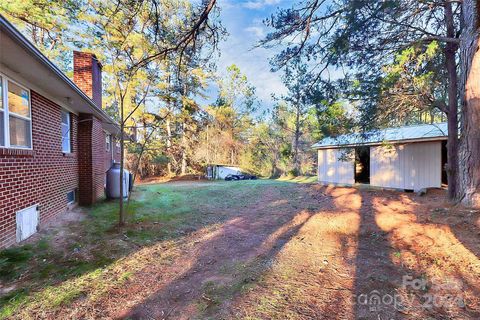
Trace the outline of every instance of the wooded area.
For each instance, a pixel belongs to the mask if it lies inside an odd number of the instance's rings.
[[[480,0],[1,0],[0,13],[0,319],[480,319]]]
[[[299,1],[280,9],[264,21],[270,31],[258,45],[268,48],[278,48],[279,52],[271,61],[273,71],[280,72],[288,93],[275,96],[275,107],[267,109],[257,97],[256,89],[233,61],[228,70],[217,70],[215,65],[218,43],[228,36],[219,19],[221,4],[216,1],[155,1],[42,0],[0,3],[0,12],[17,24],[43,52],[67,72],[71,72],[71,50],[75,48],[94,52],[104,64],[105,108],[121,125],[124,131],[137,137],[136,142],[127,142],[126,166],[141,176],[199,174],[210,163],[235,164],[263,176],[299,175],[315,173],[315,156],[309,147],[321,138],[351,131],[365,132],[373,128],[448,120],[448,175],[450,199],[472,206],[480,206],[480,95],[479,6],[476,0],[446,1],[389,0],[385,1],[335,1],[317,0]],[[218,88],[213,104],[204,103],[211,86]]]

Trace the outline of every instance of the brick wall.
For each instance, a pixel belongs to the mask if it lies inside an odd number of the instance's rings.
[[[72,153],[63,155],[61,141],[61,107],[31,90],[32,128],[33,150],[0,149],[0,248],[5,247],[15,243],[16,225],[16,211],[35,205],[40,205],[40,225],[44,224],[48,220],[65,211],[67,207],[67,192],[79,187],[78,170],[79,166],[77,159],[78,150],[77,145],[77,126],[78,120],[76,115],[71,114],[71,124]]]
[[[93,123],[93,146],[91,151],[93,155],[93,175],[94,187],[93,189],[95,198],[94,201],[95,201],[104,196],[104,187],[106,179],[104,164],[105,137],[105,133],[103,130],[101,121],[94,117],[95,121]]]
[[[96,56],[90,53],[74,51],[74,61],[73,65],[74,69],[74,81],[77,86],[88,96],[93,100],[98,107],[102,108],[102,78],[101,65],[97,59]]]
[[[104,195],[105,173],[105,132],[103,131],[101,121],[92,115],[88,114],[80,114],[79,118],[78,133],[78,154],[79,176],[79,205],[90,205],[100,198]]]
[[[16,242],[16,212],[34,205],[40,206],[40,226],[52,218],[64,212],[67,208],[67,193],[77,189],[77,201],[82,205],[90,205],[104,195],[105,174],[114,159],[119,159],[119,155],[116,151],[114,141],[111,146],[115,151],[107,154],[105,150],[105,134],[100,120],[89,114],[71,115],[71,131],[72,153],[63,154],[61,140],[61,107],[55,103],[31,90],[32,128],[32,138],[33,150],[10,149],[0,148],[0,249],[8,246]],[[93,54],[78,52],[74,52],[74,81],[100,108],[102,103],[101,65]]]

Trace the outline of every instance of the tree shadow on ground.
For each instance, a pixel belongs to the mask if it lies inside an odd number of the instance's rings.
[[[381,311],[380,315],[389,319],[414,318],[450,318],[477,319],[480,314],[480,309],[478,295],[479,291],[480,261],[462,242],[457,239],[448,225],[433,222],[429,212],[440,204],[434,198],[422,198],[402,193],[383,192],[381,197],[366,198],[371,199],[371,203],[362,203],[363,212],[359,235],[359,243],[357,253],[356,298],[365,293],[375,301],[366,303],[363,295],[363,304],[356,303],[356,318],[370,319],[377,309]],[[364,234],[368,235],[373,233],[383,234],[382,241],[375,246],[378,251],[374,254],[384,258],[371,261],[375,257],[367,255],[362,248],[371,242]],[[379,278],[390,275],[385,281],[374,282],[367,278]],[[373,299],[372,290],[380,296]],[[470,302],[472,307],[463,305]],[[370,282],[374,283],[373,287],[368,286]]]
[[[17,257],[19,253],[23,259],[21,265],[13,258],[12,263],[16,269],[8,271],[3,260],[1,268],[7,272],[5,283],[11,286],[17,284],[17,289],[5,295],[0,302],[1,314],[9,314],[23,305],[31,300],[44,301],[45,305],[53,311],[60,305],[67,305],[87,294],[90,289],[83,279],[96,282],[100,271],[114,268],[121,261],[146,249],[167,243],[183,241],[199,230],[219,224],[232,218],[225,212],[212,212],[202,203],[197,202],[188,207],[189,199],[199,194],[206,199],[205,203],[219,203],[224,197],[215,184],[213,189],[207,184],[202,184],[200,189],[197,185],[192,186],[195,192],[187,185],[170,193],[180,195],[186,199],[171,198],[164,192],[158,192],[157,186],[141,187],[137,196],[141,198],[144,192],[154,193],[155,205],[133,201],[129,209],[143,213],[139,220],[131,220],[124,229],[116,227],[116,202],[112,201],[101,202],[90,208],[85,209],[89,214],[85,220],[64,227],[59,234],[43,234],[44,239],[36,244],[18,247],[4,253],[9,257]],[[250,192],[237,192],[235,202],[232,201],[233,195],[223,203],[231,205],[231,209],[236,210],[243,207],[243,203],[250,197]],[[157,211],[165,212],[165,216],[159,223],[155,219],[155,212],[151,216],[145,215],[145,211]],[[254,185],[251,189],[261,194],[261,185]],[[188,205],[184,208],[176,208],[181,200]],[[56,291],[55,296],[49,296],[44,292]],[[161,202],[162,197],[168,198],[165,203]],[[61,243],[51,244],[59,238]],[[163,207],[154,207],[159,202]],[[235,191],[247,187],[239,186]],[[131,271],[125,270],[126,276]],[[217,205],[220,210],[225,208]],[[176,215],[170,212],[180,212]],[[77,283],[82,286],[77,288]],[[22,276],[17,280],[18,275]]]
[[[170,234],[171,238],[156,241],[141,247],[131,247],[129,253],[101,271],[93,281],[89,276],[71,284],[77,291],[71,300],[38,313],[38,308],[27,314],[52,318],[114,318],[155,319],[199,317],[238,318],[245,314],[244,307],[249,311],[264,300],[261,311],[253,310],[254,318],[327,319],[405,319],[455,317],[465,319],[477,319],[480,315],[469,309],[463,310],[428,309],[423,307],[422,295],[429,290],[415,290],[403,287],[405,275],[412,280],[429,280],[434,276],[451,276],[462,281],[464,291],[479,298],[478,272],[468,268],[463,260],[455,257],[466,257],[473,261],[478,261],[452,234],[446,226],[425,219],[422,211],[429,210],[425,199],[398,192],[358,190],[354,188],[327,188],[316,185],[256,185],[240,195],[243,185],[239,184],[227,193],[220,189],[205,190],[201,200],[192,198],[197,209],[195,216],[188,216],[179,233]],[[40,294],[54,296],[58,291],[46,292]],[[69,280],[59,286],[69,286]],[[92,291],[88,286],[97,286]],[[400,301],[394,295],[403,297]]]
[[[291,247],[299,244],[306,234],[315,234],[314,228],[320,228],[323,233],[314,245],[322,245],[322,238],[331,237],[331,244],[341,249],[321,250],[321,256],[338,255],[336,262],[334,258],[320,270],[320,274],[306,273],[302,259],[308,260],[323,259],[316,256],[303,258],[301,250],[289,258],[299,266],[283,279],[281,274],[273,277],[273,281],[284,279],[299,287],[278,286],[259,288],[259,295],[272,295],[272,291],[280,291],[280,296],[262,306],[279,310],[264,310],[258,314],[275,317],[288,307],[288,317],[298,318],[333,319],[407,319],[453,317],[476,319],[479,313],[471,308],[463,309],[458,306],[436,305],[428,299],[437,297],[444,298],[449,294],[458,294],[464,291],[473,296],[478,295],[478,277],[467,273],[466,264],[460,260],[455,260],[455,256],[466,250],[461,243],[455,241],[444,227],[423,220],[418,213],[429,208],[421,198],[399,192],[346,189],[338,195],[335,188],[322,188],[323,195],[319,197],[316,208],[309,208],[312,202],[306,201],[286,215],[274,215],[265,208],[284,211],[292,195],[280,194],[271,205],[255,203],[255,215],[238,214],[241,218],[228,220],[214,236],[200,246],[186,268],[172,282],[167,282],[122,316],[129,318],[187,318],[192,315],[211,316],[229,318],[244,314],[235,305],[243,299],[243,305],[252,303],[251,298],[259,299],[242,289],[256,284],[271,272],[270,267],[282,251],[282,257],[292,254]],[[433,278],[438,275],[461,280],[464,286],[460,289],[435,291],[433,284],[448,284],[445,280]],[[297,187],[308,196],[316,197],[311,191],[317,187]],[[448,252],[445,248],[452,243],[458,249]],[[342,268],[351,274],[350,278],[340,275]],[[441,265],[439,259],[454,260]],[[358,207],[354,204],[355,198],[361,198]],[[321,229],[323,225],[330,223],[332,228]],[[319,265],[322,261],[315,261],[313,265]],[[265,220],[264,214],[268,211],[269,215]]]
[[[475,210],[464,208],[459,206],[437,211],[436,216],[432,218],[432,222],[440,224],[448,225],[459,241],[479,259],[480,259],[480,210]]]
[[[354,313],[354,319],[403,319],[403,314],[400,313],[402,306],[397,304],[397,290],[402,284],[402,278],[405,274],[405,270],[393,263],[391,259],[395,252],[390,243],[387,233],[378,226],[376,218],[377,214],[373,201],[374,201],[373,192],[371,196],[365,196],[370,191],[363,191],[360,210],[360,219],[357,242],[355,262],[355,276],[353,293]],[[397,196],[395,193],[390,196]]]
[[[275,214],[275,210],[282,210],[283,200],[288,201],[286,193],[283,197],[274,199],[274,203],[269,204],[268,199],[252,213],[244,212],[240,214],[241,218],[235,218],[223,223],[221,229],[195,249],[194,256],[189,259],[189,267],[172,281],[164,284],[161,288],[120,317],[131,319],[188,318],[199,313],[206,317],[218,311],[221,306],[256,283],[270,267],[279,251],[295,236],[300,228],[307,222],[312,214],[306,210],[296,210],[286,214]]]

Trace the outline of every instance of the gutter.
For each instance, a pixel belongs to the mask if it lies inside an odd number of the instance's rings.
[[[72,89],[83,98],[98,115],[107,123],[112,124],[116,127],[118,132],[120,132],[120,127],[103,109],[99,107],[68,77],[54,64],[44,55],[17,29],[2,15],[0,13],[0,28],[4,31],[27,51],[68,85]]]

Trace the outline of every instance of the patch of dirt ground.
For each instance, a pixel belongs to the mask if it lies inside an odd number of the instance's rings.
[[[40,311],[34,307],[22,311],[18,316],[59,319],[73,318],[180,319],[464,319],[480,319],[480,212],[451,206],[445,203],[445,191],[435,190],[422,197],[409,193],[286,183],[281,185],[266,184],[252,200],[232,210],[210,203],[196,204],[199,214],[210,217],[225,217],[179,239],[159,242],[142,248],[117,262],[95,280],[106,285],[93,294],[86,289],[71,304]],[[235,189],[223,191],[226,197],[235,197]],[[124,281],[111,282],[113,278]],[[90,281],[87,277],[79,281]]]
[[[54,238],[49,243],[56,249],[61,250],[65,250],[67,246],[66,241],[68,241],[70,236],[74,234],[74,230],[72,230],[71,226],[83,220],[87,217],[84,209],[77,206],[72,207],[68,208],[68,210],[54,219],[50,219],[47,223],[43,225],[41,230],[37,233],[32,236],[22,244],[32,243],[33,244],[46,235],[49,236],[51,235]]]

